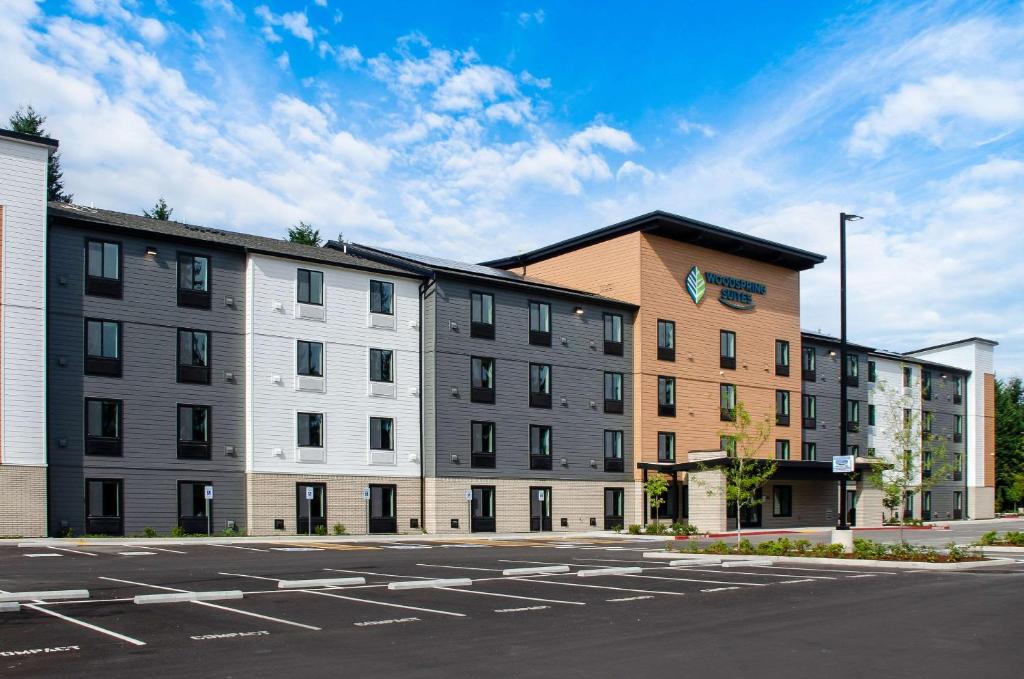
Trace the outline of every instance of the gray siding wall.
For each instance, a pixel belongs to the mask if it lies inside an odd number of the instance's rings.
[[[926,367],[932,374],[932,399],[922,401],[922,410],[934,413],[932,435],[934,439],[942,438],[941,442],[936,440],[929,444],[925,444],[926,449],[930,446],[933,450],[933,467],[937,473],[943,465],[954,465],[954,455],[958,452],[965,456],[966,428],[967,424],[966,411],[966,395],[961,404],[953,404],[953,397],[955,392],[954,375],[962,374],[966,386],[967,374],[952,370]],[[966,514],[967,498],[965,477],[955,482],[951,474],[933,477],[935,484],[931,489],[932,498],[931,515],[932,520],[952,519],[954,507],[954,491],[963,492],[963,507]],[[954,442],[955,422],[955,414],[959,414],[963,417],[964,437],[962,442]],[[920,497],[915,502],[915,510],[919,513],[922,507]],[[944,447],[945,457],[939,453]],[[942,374],[946,374],[946,379],[942,379]]]
[[[57,534],[65,525],[78,533],[85,531],[85,480],[91,478],[123,479],[123,525],[127,534],[138,533],[146,526],[168,533],[177,523],[177,481],[206,481],[215,485],[214,530],[224,530],[228,519],[245,529],[244,281],[245,263],[241,253],[146,237],[90,232],[60,224],[51,226],[48,241],[48,450],[50,481],[50,531]],[[123,457],[84,456],[84,400],[87,396],[123,399]],[[85,238],[98,237],[121,242],[123,261],[123,300],[84,295]],[[122,321],[122,378],[84,376],[84,320],[88,317]],[[177,456],[177,403],[211,405],[211,460],[179,460]],[[207,385],[176,382],[177,334],[178,327],[211,331],[211,383]],[[177,251],[209,256],[211,268],[211,310],[177,307]],[[145,256],[147,246],[157,247],[155,259]],[[236,447],[234,457],[225,452],[228,445]],[[234,381],[226,381],[225,372],[234,373]],[[226,306],[225,297],[233,297],[233,306]]]
[[[476,477],[624,481],[632,479],[633,460],[632,441],[632,311],[626,309],[537,294],[506,287],[473,285],[454,279],[441,279],[424,303],[424,331],[434,334],[424,345],[425,376],[434,373],[434,393],[425,402],[424,422],[434,433],[427,436],[425,467],[427,474],[443,477]],[[496,469],[471,468],[471,421],[494,421],[496,430]],[[496,403],[490,404],[470,402],[471,356],[495,358]],[[470,291],[493,293],[495,301],[495,340],[470,337]],[[529,407],[529,363],[552,364],[552,409]],[[552,314],[552,347],[530,345],[528,301],[550,302]],[[530,470],[530,424],[552,426],[552,471]],[[614,415],[603,413],[603,375],[606,370],[624,374],[624,414]],[[624,431],[624,473],[604,472],[603,433],[606,429]],[[624,356],[608,356],[603,353],[603,312],[623,315]],[[584,314],[575,315],[574,307],[583,306]],[[458,455],[459,463],[452,463],[451,454]]]
[[[844,425],[844,419],[841,415],[840,384],[840,361],[838,344],[819,343],[803,338],[802,347],[814,347],[816,352],[816,378],[815,382],[803,381],[802,394],[816,395],[817,425],[815,429],[802,429],[803,441],[817,443],[817,460],[829,462],[834,455],[840,454],[840,427]],[[867,454],[868,428],[868,356],[864,351],[852,350],[848,353],[858,355],[859,375],[858,387],[848,387],[847,399],[859,401],[860,428],[859,432],[848,432],[847,445],[858,445],[862,456]],[[802,443],[800,447],[791,451],[791,458],[799,460],[802,449]],[[833,349],[836,354],[834,359],[828,355]]]

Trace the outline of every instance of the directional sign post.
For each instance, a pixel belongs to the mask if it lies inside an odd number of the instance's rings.
[[[212,535],[212,524],[211,505],[214,495],[214,489],[212,485],[206,485],[204,488],[204,494],[208,527],[208,536]]]
[[[312,525],[313,519],[311,509],[312,500],[314,499],[315,489],[311,486],[307,486],[305,489],[305,495],[307,502],[308,533],[308,535],[312,535]]]

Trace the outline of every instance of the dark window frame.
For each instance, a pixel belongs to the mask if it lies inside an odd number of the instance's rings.
[[[663,319],[657,319],[657,359],[665,361],[675,361],[676,351],[676,343],[675,322]],[[664,343],[663,339],[671,335],[671,344]],[[667,332],[663,331],[664,328]]]
[[[312,269],[306,269],[300,267],[296,269],[296,303],[314,306],[324,306],[324,272]],[[313,283],[314,274],[319,276],[319,301],[312,301]],[[301,290],[301,279],[304,273],[307,279],[306,285],[307,291],[307,299],[302,299]]]
[[[845,425],[848,432],[858,432],[860,429],[860,400],[856,399],[848,399],[846,403],[847,407],[847,411],[844,415]]]
[[[85,239],[84,291],[86,295],[107,297],[119,299],[123,299],[124,259],[124,246],[122,241],[90,237]],[[110,278],[102,275],[98,276],[89,275],[89,246],[92,242],[102,245],[115,245],[118,250],[118,277]],[[105,262],[106,257],[105,252],[102,256]],[[104,265],[101,261],[101,270]]]
[[[604,399],[604,406],[603,411],[607,414],[623,414],[624,410],[625,392],[625,382],[623,373],[614,371],[604,371],[602,382],[602,392]],[[608,399],[608,376],[617,376],[618,378],[620,397],[619,399]]]
[[[816,348],[813,346],[802,347],[801,356],[802,381],[816,382]],[[807,367],[809,362],[812,367]]]
[[[622,356],[624,352],[624,345],[625,327],[623,315],[609,312],[603,312],[602,317],[602,327],[604,346],[603,345],[604,354],[609,355]],[[613,339],[609,339],[608,333],[609,327],[609,320],[611,320],[612,335]],[[616,320],[618,329],[618,340],[614,339]]]
[[[790,372],[790,342],[787,340],[775,339],[775,374],[778,376],[789,376]],[[780,355],[782,359],[780,363]]]
[[[391,316],[395,316],[395,302],[394,283],[390,281],[386,281],[371,279],[369,282],[369,312],[375,314]],[[383,308],[378,309],[374,309],[374,285],[379,286],[379,290],[384,290],[386,286],[390,291],[389,299],[390,303],[390,309],[385,311]],[[383,295],[378,292],[378,303],[383,299]]]
[[[324,343],[315,341],[296,339],[296,373],[298,376],[324,378]],[[300,360],[301,354],[301,344],[310,345],[319,345],[320,349],[320,360],[319,373],[307,372],[302,372],[303,367]],[[313,355],[307,348],[307,356]],[[306,367],[308,370],[308,364]]]
[[[212,287],[212,270],[211,259],[209,255],[186,251],[177,251],[176,256],[176,272],[177,306],[204,309],[211,309]],[[183,260],[191,259],[193,267],[196,258],[206,260],[206,290],[182,287],[182,268]]]
[[[676,417],[676,378],[671,376],[658,375],[658,416],[663,417]],[[663,396],[667,396],[671,394],[671,402],[663,400]]]
[[[394,350],[374,347],[370,347],[368,351],[368,373],[370,381],[385,384],[394,384],[396,372],[394,362],[395,361]],[[388,369],[387,379],[375,379],[375,366],[374,357],[376,351],[381,357],[385,354],[390,355],[387,361]],[[378,377],[384,375],[382,371],[378,369]]]
[[[528,300],[528,324],[529,342],[531,345],[544,346],[551,346],[553,320],[551,307],[551,303],[535,300]],[[538,319],[544,318],[540,311],[546,309],[548,329],[534,328],[534,310],[536,306]]]
[[[491,339],[495,339],[496,315],[496,306],[494,294],[477,290],[470,290],[470,336],[476,338]],[[474,320],[474,301],[477,296],[481,298],[480,307],[482,314],[484,307],[483,298],[490,298],[490,321]]]
[[[801,461],[817,461],[817,455],[816,442],[808,441],[803,441],[801,447]]]
[[[84,479],[85,501],[85,529],[87,534],[99,534],[117,536],[124,536],[123,523],[125,514],[124,497],[124,482],[123,478],[97,477],[88,477]],[[90,488],[90,483],[111,484],[116,488],[118,511],[116,515],[92,514],[92,506]]]
[[[212,332],[207,330],[179,327],[176,333],[176,352],[177,382],[182,383],[210,384],[212,371]],[[206,335],[206,366],[201,366],[194,363],[183,363],[181,351],[181,333],[201,333]]]
[[[657,431],[657,458],[659,462],[675,462],[676,458],[676,436],[675,432],[663,431]]]
[[[776,390],[776,396],[775,400],[776,410],[776,426],[790,426],[791,400],[791,394],[789,390]],[[780,404],[784,404],[785,413],[779,408]]]
[[[779,485],[773,485],[773,492],[772,505],[773,517],[791,517],[793,504],[792,497],[793,486],[786,484]]]
[[[625,442],[624,431],[616,429],[605,429],[603,432],[603,446],[604,472],[624,472]],[[618,440],[618,453],[616,456],[614,450],[609,455],[609,434],[612,435],[611,441]]]
[[[122,377],[123,353],[123,325],[121,321],[91,317],[86,317],[83,324],[84,338],[83,344],[84,362],[84,374],[93,376]],[[113,324],[117,327],[117,356],[112,358],[99,355],[89,354],[89,329],[90,323]],[[100,339],[102,345],[104,334],[101,326]]]
[[[322,449],[326,447],[325,432],[326,417],[324,412],[304,411],[296,411],[295,428],[296,435],[295,438],[295,444],[297,448],[307,448]],[[302,430],[300,426],[301,417],[304,416],[319,416],[319,441],[316,445],[312,443],[302,444],[300,434]],[[307,436],[310,431],[308,425],[310,421],[307,418]]]
[[[874,361],[869,359],[867,363],[868,363],[868,383],[877,383],[877,363]]]
[[[552,391],[553,369],[552,364],[538,363],[531,363],[529,365],[529,406],[535,408],[545,408],[550,409],[552,406]],[[547,391],[534,391],[534,375],[535,369],[538,373],[538,381],[540,378],[540,373],[542,369],[546,369],[547,377],[546,383]]]
[[[193,514],[189,516],[182,514],[182,486],[189,485],[193,487],[193,498],[196,498],[196,487],[203,488],[199,491],[199,495],[203,500],[204,513],[206,505],[205,496],[205,486],[215,486],[211,481],[198,481],[185,479],[176,481],[176,509],[177,525],[187,533],[196,534],[206,533],[208,527],[212,527],[215,508],[211,501],[209,516]]]
[[[396,426],[394,417],[378,416],[370,416],[368,423],[368,433],[369,449],[372,451],[381,451],[392,452],[396,450]],[[388,439],[389,447],[383,447],[384,439],[384,431],[383,424],[390,421],[390,430],[388,433]],[[380,445],[375,447],[374,442],[375,432],[374,428],[375,424],[379,427],[376,436]]]
[[[176,403],[176,426],[175,433],[177,444],[177,459],[212,459],[212,443],[213,437],[212,406],[203,404],[183,403]],[[206,411],[206,441],[200,441],[181,438],[181,417],[183,408],[192,409],[193,415],[197,409]]]
[[[552,470],[553,448],[553,428],[549,425],[539,425],[531,424],[530,429],[529,450],[531,470]],[[544,453],[535,452],[533,444],[535,429],[538,433],[538,444],[543,441],[542,432],[547,431],[548,452]]]
[[[802,394],[802,429],[816,429],[816,413],[817,407],[816,395],[812,394]],[[811,404],[809,408],[807,404]]]
[[[495,403],[496,397],[496,359],[491,357],[479,356],[470,356],[471,366],[471,402],[480,403]],[[480,373],[483,374],[483,366],[485,361],[490,362],[490,376],[491,386],[475,386],[476,374],[474,363],[480,361]]]
[[[775,439],[775,460],[790,460],[792,456],[791,443],[789,439]],[[784,457],[779,455],[784,451]]]
[[[124,403],[122,399],[114,399],[98,397],[85,397],[84,402],[84,419],[83,426],[84,454],[88,456],[117,457],[123,457],[124,437]],[[111,437],[89,434],[89,406],[91,402],[101,403],[101,409],[103,403],[113,403],[117,405],[117,437]]]
[[[855,387],[859,386],[859,375],[860,371],[859,366],[859,361],[860,355],[856,353],[847,353],[846,358],[847,365],[844,369],[846,370],[846,383],[847,387]]]
[[[476,468],[490,468],[492,469],[496,467],[497,434],[495,421],[477,420],[471,420],[470,446],[471,462],[471,467]],[[476,429],[479,425],[481,429],[481,441],[484,440],[483,432],[486,428],[490,430],[490,437],[491,451],[482,450],[477,450],[476,443]]]
[[[720,329],[720,368],[725,369],[736,369],[736,357],[738,350],[736,332],[730,330]],[[725,353],[731,348],[731,355]],[[731,342],[726,341],[727,338],[731,338]]]
[[[738,402],[738,394],[737,385],[730,383],[720,383],[720,421],[734,422],[736,415],[736,405]],[[732,397],[732,406],[729,408],[723,405],[724,401],[723,397],[728,391],[731,391]]]

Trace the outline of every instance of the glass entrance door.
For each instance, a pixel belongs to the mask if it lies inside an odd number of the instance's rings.
[[[762,510],[763,502],[752,506],[745,506],[742,510],[740,520],[740,524],[741,528],[758,528],[762,526]],[[758,499],[762,499],[762,490],[758,489],[756,495]]]
[[[855,490],[847,490],[847,522],[849,526],[856,526],[856,508],[857,494]]]
[[[183,481],[178,483],[178,493],[179,509],[178,524],[183,531],[188,534],[205,534],[212,532],[213,518],[213,503],[206,500],[204,490],[210,483],[206,481]],[[209,515],[206,513],[209,506]]]
[[[530,487],[530,531],[552,531],[551,514],[551,487]]]
[[[472,491],[472,503],[471,532],[494,532],[496,529],[495,486],[473,486]]]
[[[121,479],[87,479],[86,484],[86,518],[85,533],[92,534],[123,536],[122,493],[123,488]]]
[[[370,485],[370,504],[369,533],[397,533],[396,509],[397,495],[397,487],[393,485]]]
[[[326,486],[322,483],[298,483],[296,487],[296,511],[297,515],[296,530],[298,534],[326,534]],[[312,489],[313,493],[312,501],[307,498],[307,489]]]

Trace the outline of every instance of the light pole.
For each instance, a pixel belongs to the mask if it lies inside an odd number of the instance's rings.
[[[841,306],[840,367],[840,455],[848,455],[847,434],[847,407],[847,328],[846,263],[846,222],[861,220],[862,217],[852,214],[840,213],[840,284]],[[845,531],[850,530],[847,521],[847,476],[844,472],[840,477],[840,513],[837,529]]]

